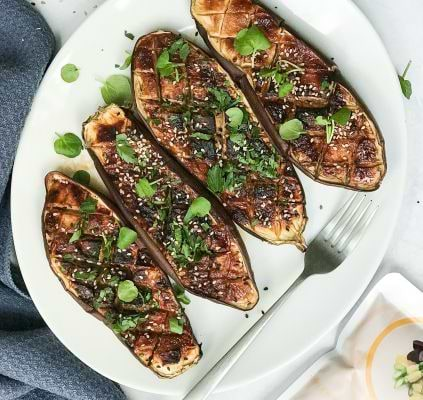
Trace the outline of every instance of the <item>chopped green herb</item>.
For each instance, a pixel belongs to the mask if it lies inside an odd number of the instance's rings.
[[[278,96],[281,98],[285,97],[290,93],[291,93],[294,87],[294,85],[290,82],[285,82],[279,86],[278,92]]]
[[[191,204],[184,218],[184,223],[187,223],[196,217],[204,217],[209,214],[209,213],[211,209],[211,204],[206,198],[202,197],[197,197]]]
[[[77,80],[79,76],[79,69],[73,64],[65,64],[61,69],[61,77],[65,82],[70,83],[71,83]]]
[[[132,60],[132,54],[126,51],[127,55],[125,59],[123,64],[119,66],[118,64],[117,67],[118,68],[121,70],[124,70],[128,68],[131,64]]]
[[[240,146],[242,146],[244,145],[246,141],[246,137],[244,134],[240,133],[231,133],[229,137],[230,140],[236,144]]]
[[[156,192],[156,188],[145,178],[141,178],[138,182],[135,187],[137,195],[142,198],[147,198],[152,197]]]
[[[332,85],[329,81],[325,80],[324,79],[321,83],[320,87],[322,91],[328,90],[330,89]]]
[[[190,299],[186,296],[184,288],[178,284],[175,284],[173,287],[177,298],[180,302],[186,305],[190,304]]]
[[[238,107],[234,107],[227,109],[226,112],[225,112],[229,119],[229,126],[233,128],[237,128],[241,125],[243,121],[244,115],[243,111],[239,108]]]
[[[212,100],[212,105],[220,111],[225,111],[239,103],[240,99],[238,98],[234,100],[231,97],[227,91],[222,89],[214,88],[208,88],[208,90],[214,97]]]
[[[190,135],[190,136],[197,139],[209,141],[212,137],[212,135],[203,133],[201,132],[195,132]]]
[[[344,107],[343,107],[333,114],[331,118],[338,124],[344,126],[348,123],[351,117],[352,113],[348,108]]]
[[[66,253],[68,254],[64,254],[62,258],[64,260],[62,261],[68,262],[72,262],[74,260],[74,256],[72,254]]]
[[[121,159],[128,163],[135,164],[138,162],[135,152],[129,143],[128,140],[127,136],[124,134],[118,134],[116,137],[116,150]]]
[[[131,33],[125,30],[124,33],[125,37],[126,37],[131,40],[133,40],[135,36]]]
[[[120,106],[129,107],[132,103],[132,99],[131,84],[129,78],[123,75],[111,75],[105,80],[101,89],[101,93],[104,100],[106,104],[116,104]]]
[[[110,260],[112,251],[112,246],[115,239],[116,238],[105,236],[107,235],[102,235],[103,241],[102,251],[103,259],[107,261],[108,260]]]
[[[304,135],[304,129],[303,124],[300,120],[296,119],[292,119],[280,125],[279,129],[279,133],[282,138],[283,139],[288,141],[298,139],[303,133]]]
[[[190,51],[189,45],[188,44],[184,39],[180,38],[179,39],[172,43],[168,50],[170,55],[175,55],[173,54],[179,53],[179,57],[184,61],[186,61],[186,59]]]
[[[73,276],[74,278],[82,281],[93,281],[95,280],[97,276],[97,272],[95,271],[89,271],[91,272],[83,271],[78,271],[73,274]]]
[[[279,64],[274,68],[268,69],[264,69],[259,72],[259,75],[264,78],[271,78],[277,86],[278,90],[278,96],[281,98],[285,97],[292,92],[294,87],[293,83],[289,79],[289,74],[296,72],[303,72],[304,69],[294,64],[290,63],[290,67],[292,68],[285,71],[284,72]]]
[[[97,205],[97,200],[90,197],[89,197],[81,203],[80,207],[80,211],[81,213],[85,213],[87,214],[95,212]]]
[[[173,81],[180,82],[181,76],[178,69],[181,65],[174,63],[170,61],[170,53],[168,49],[164,49],[157,59],[156,68],[159,73],[161,77],[169,77],[173,76]]]
[[[398,76],[403,94],[408,99],[410,99],[412,95],[413,91],[412,90],[412,85],[410,81],[406,79],[406,77],[410,67],[411,67],[412,61],[410,60],[406,67],[406,68],[403,74]]]
[[[224,185],[223,170],[220,166],[216,164],[216,165],[209,169],[207,176],[207,185],[210,191],[216,194],[217,194],[221,193],[224,189]]]
[[[83,148],[83,145],[81,139],[73,133],[68,132],[63,135],[56,133],[58,137],[54,143],[54,149],[57,154],[63,155],[69,158],[74,158],[78,156],[81,152]]]
[[[114,300],[114,293],[112,288],[107,287],[105,288],[100,290],[99,294],[95,300],[93,302],[93,307],[97,309],[101,307],[106,301],[109,303]]]
[[[184,322],[182,318],[179,318],[173,317],[169,319],[169,328],[171,332],[181,335],[183,332]]]
[[[75,172],[73,176],[73,180],[83,185],[88,186],[90,182],[90,175],[87,171],[83,170],[79,170]]]
[[[335,125],[338,124],[344,126],[347,124],[351,117],[352,113],[348,108],[344,107],[332,115],[327,117],[318,116],[315,120],[317,125],[325,127],[326,133],[326,140],[328,144],[332,141],[335,130]]]
[[[129,303],[136,299],[138,296],[138,289],[132,281],[128,280],[124,280],[119,283],[117,293],[118,297],[121,301]]]
[[[127,330],[135,328],[138,324],[139,323],[145,321],[145,317],[141,315],[138,314],[136,315],[120,317],[112,326],[113,331],[116,333],[122,333],[127,331]]]
[[[72,243],[80,239],[80,238],[82,234],[82,229],[80,228],[76,230],[75,230],[71,237],[69,241],[69,243]]]
[[[258,52],[256,51],[266,50],[270,48],[271,44],[265,35],[256,25],[253,25],[249,28],[245,28],[238,32],[235,39],[234,46],[238,53],[243,56],[254,55]]]
[[[120,229],[118,238],[117,243],[117,247],[122,250],[127,248],[136,241],[137,237],[137,233],[129,228],[125,227],[121,227]]]

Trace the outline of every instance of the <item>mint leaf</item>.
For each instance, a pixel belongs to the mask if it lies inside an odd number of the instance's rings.
[[[207,176],[207,186],[211,192],[217,194],[222,192],[224,188],[224,183],[223,172],[222,168],[218,165],[217,164],[213,166],[213,167],[209,169]]]
[[[97,205],[97,200],[90,197],[89,197],[81,203],[80,208],[80,212],[83,213],[89,214],[95,212]]]
[[[138,182],[135,187],[137,195],[142,198],[147,198],[151,197],[156,193],[156,189],[150,183],[146,178],[141,178]]]
[[[120,106],[129,107],[132,103],[132,99],[131,84],[129,78],[123,75],[110,75],[106,80],[101,88],[101,92],[103,99],[106,104],[116,104]]]
[[[271,44],[267,38],[264,34],[256,25],[252,25],[250,28],[246,28],[242,30],[237,34],[235,39],[234,46],[238,53],[244,56],[252,55],[261,50],[266,50],[271,47]]]
[[[196,217],[205,217],[210,212],[211,208],[211,204],[208,200],[203,197],[197,197],[191,204],[184,218],[184,223],[187,223]]]
[[[54,143],[54,149],[57,154],[63,155],[69,158],[74,158],[78,156],[81,152],[83,148],[83,145],[81,139],[73,133],[68,132],[63,135],[56,133],[58,137]]]
[[[137,233],[131,229],[126,227],[121,227],[119,233],[117,244],[117,247],[122,250],[126,249],[127,248],[137,240]]]
[[[127,137],[127,135],[123,134],[118,134],[116,137],[116,150],[121,159],[128,163],[135,164],[138,162],[135,152],[132,147],[129,143]]]
[[[201,132],[195,132],[190,135],[190,136],[197,139],[209,141],[212,137],[212,135],[203,133]]]
[[[72,243],[80,239],[81,235],[82,235],[82,231],[80,227],[79,229],[75,230],[71,237],[69,241],[69,243]]]
[[[129,280],[126,280],[119,283],[117,293],[118,297],[121,301],[129,303],[136,299],[138,295],[138,289],[133,282]]]
[[[351,117],[352,113],[348,108],[344,107],[342,108],[332,115],[331,119],[335,121],[338,124],[343,126],[347,125],[347,124]]]
[[[225,112],[229,119],[229,123],[228,125],[233,128],[238,128],[242,123],[244,117],[244,113],[243,112],[240,108],[236,107],[234,107],[227,109],[226,112]]]
[[[171,332],[181,335],[183,332],[184,323],[182,319],[179,319],[175,317],[173,317],[169,319],[169,327]]]
[[[280,125],[279,129],[279,133],[282,138],[283,139],[289,141],[298,139],[301,135],[305,133],[304,130],[303,124],[300,120],[296,119],[292,119]]]
[[[410,60],[402,76],[398,76],[403,94],[407,99],[410,99],[412,95],[413,91],[412,90],[412,85],[410,81],[406,79],[406,76],[410,67],[411,67],[412,61]]]
[[[79,183],[83,185],[88,186],[90,182],[90,175],[87,171],[83,170],[77,170],[73,175],[72,179]]]
[[[77,80],[79,76],[79,69],[73,64],[65,64],[61,69],[61,77],[65,82],[70,83],[71,83]]]
[[[177,298],[180,302],[186,305],[190,304],[190,299],[185,295],[185,291],[183,287],[181,285],[177,284],[176,283],[173,287]]]

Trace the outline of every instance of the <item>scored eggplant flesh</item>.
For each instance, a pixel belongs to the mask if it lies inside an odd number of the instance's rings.
[[[253,308],[258,300],[258,293],[245,247],[234,225],[222,208],[218,210],[213,202],[210,213],[203,217],[195,217],[190,222],[185,221],[187,211],[197,197],[204,197],[194,183],[190,183],[191,177],[155,143],[149,132],[130,113],[114,105],[102,109],[84,124],[83,135],[87,147],[102,178],[125,217],[136,229],[152,255],[166,272],[187,290],[197,295],[226,305],[245,310]],[[134,161],[123,160],[117,150],[121,144],[116,144],[117,137],[122,138],[122,134],[126,139],[125,150],[133,152]],[[139,192],[141,183],[148,184],[153,193]]]
[[[176,299],[168,278],[152,260],[140,241],[123,250],[117,248],[116,241],[122,221],[104,200],[94,192],[58,172],[51,172],[46,177],[46,198],[43,213],[43,226],[45,245],[51,268],[64,287],[86,311],[91,312],[113,330],[118,337],[131,351],[141,363],[163,378],[172,378],[179,375],[198,362],[201,357],[201,350],[196,340],[184,311]],[[139,291],[137,297],[129,302],[122,301],[117,293],[122,281],[131,281]],[[181,321],[183,325],[181,334],[171,332],[170,327],[171,319]],[[95,204],[95,209],[88,213],[81,212],[81,205],[88,200]],[[74,235],[76,231],[81,232],[78,240]]]
[[[360,191],[372,191],[379,187],[386,172],[386,162],[384,141],[380,132],[364,107],[345,85],[335,65],[327,61],[315,50],[295,35],[283,24],[282,20],[270,11],[250,0],[192,0],[191,11],[200,32],[215,56],[238,83],[250,101],[257,116],[280,150],[287,154],[297,167],[316,181]],[[266,50],[247,56],[240,55],[235,47],[235,38],[240,31],[253,25],[257,26],[270,42],[271,46]],[[316,124],[316,117],[329,117],[345,106],[353,113],[345,126],[336,124],[332,140],[327,140],[326,127]],[[306,133],[295,140],[284,142],[277,133],[280,124],[295,118],[303,122]],[[291,93],[278,96],[282,78],[284,83],[292,86]],[[273,72],[283,74],[276,81]]]
[[[133,53],[132,70],[133,86],[137,109],[155,137],[173,156],[216,195],[238,225],[259,238],[273,244],[293,244],[302,250],[306,249],[302,234],[307,220],[302,187],[291,163],[279,155],[254,115],[245,97],[218,63],[193,44],[170,32],[157,31],[146,35],[138,40]],[[170,52],[170,60],[176,67],[173,75],[165,76],[159,66],[165,52]],[[229,108],[241,115],[242,120],[234,125],[226,112]],[[184,53],[173,51],[178,43],[186,48]]]

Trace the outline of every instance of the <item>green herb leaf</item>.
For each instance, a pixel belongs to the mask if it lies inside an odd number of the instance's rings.
[[[80,208],[80,212],[83,213],[89,214],[95,212],[97,205],[97,200],[90,197],[89,197],[81,203]]]
[[[325,118],[321,116],[317,116],[315,120],[317,125],[321,126],[325,126],[329,123],[329,119]]]
[[[127,248],[136,241],[137,237],[137,233],[129,228],[125,227],[121,227],[120,229],[117,243],[117,247],[122,250]]]
[[[132,60],[132,54],[128,52],[125,53],[127,53],[127,57],[125,58],[124,63],[120,66],[119,67],[120,70],[124,70],[128,68],[131,64]]]
[[[131,33],[125,30],[124,33],[125,37],[126,37],[131,40],[133,40],[135,36]]]
[[[222,89],[214,88],[208,88],[208,90],[214,97],[213,105],[220,111],[226,111],[227,109],[232,107],[239,103],[240,99],[238,98],[234,100],[231,97],[227,91]]]
[[[410,81],[406,79],[406,76],[410,67],[411,67],[412,61],[410,60],[403,74],[404,75],[398,76],[403,94],[407,99],[410,99],[412,95],[413,91],[412,90],[412,85]]]
[[[103,258],[105,261],[110,260],[112,251],[112,246],[115,239],[116,238],[110,237],[109,237],[103,234],[102,236],[103,240],[102,252]]]
[[[173,317],[169,319],[169,327],[171,332],[181,335],[183,332],[184,323],[182,319],[179,319],[175,317]]]
[[[72,179],[79,183],[83,185],[88,186],[90,182],[90,175],[87,171],[83,170],[79,170],[75,172]]]
[[[169,77],[173,75],[176,82],[179,82],[180,78],[181,78],[179,72],[178,68],[178,64],[176,64],[170,61],[170,54],[169,50],[166,49],[162,51],[157,60],[156,67],[156,68],[159,73],[161,77]]]
[[[229,126],[233,128],[238,128],[242,123],[244,117],[244,113],[243,112],[240,108],[236,107],[231,107],[233,108],[230,108],[225,112],[229,119]]]
[[[129,143],[126,135],[124,134],[118,134],[116,137],[116,150],[121,159],[128,163],[135,164],[138,162],[135,152]]]
[[[222,168],[218,165],[217,164],[210,168],[207,175],[207,186],[212,193],[218,194],[222,192],[224,188],[224,183],[223,172]]]
[[[138,182],[135,187],[137,195],[142,198],[147,198],[151,197],[156,193],[156,189],[150,183],[146,178],[141,178]]]
[[[328,81],[327,80],[324,80],[321,82],[320,89],[324,91],[326,90],[329,90],[331,87],[331,83]]]
[[[184,223],[187,223],[196,217],[205,217],[210,212],[211,208],[211,204],[208,200],[203,197],[197,197],[191,204],[184,218]]]
[[[250,28],[246,28],[240,31],[236,36],[234,44],[235,48],[240,55],[247,56],[253,54],[261,50],[266,50],[271,47],[271,43],[260,29],[256,25],[252,25]]]
[[[240,133],[232,133],[229,138],[231,141],[240,146],[242,146],[245,144],[246,138],[244,134]]]
[[[119,283],[117,293],[118,297],[121,301],[129,303],[136,299],[138,295],[138,289],[133,282],[129,280],[126,280]]]
[[[73,276],[74,278],[82,281],[93,281],[95,280],[97,276],[97,272],[95,271],[89,271],[91,272],[83,271],[78,271],[73,274]]]
[[[347,125],[347,124],[351,117],[352,113],[348,108],[344,107],[340,109],[337,112],[332,115],[331,119],[335,121],[338,124],[343,126]]]
[[[281,98],[285,97],[293,91],[294,85],[290,82],[285,82],[279,86],[278,95]]]
[[[81,235],[82,235],[82,231],[80,227],[79,229],[75,230],[71,237],[69,241],[69,243],[72,243],[80,239]]]
[[[79,76],[79,69],[73,64],[65,64],[61,69],[61,77],[65,82],[70,83],[71,83],[77,80]]]
[[[139,322],[146,321],[144,317],[140,315],[135,315],[131,316],[127,316],[119,318],[112,326],[113,331],[116,333],[122,333],[127,331],[128,330],[136,327]]]
[[[106,80],[101,88],[101,93],[104,100],[106,104],[116,104],[120,106],[129,107],[132,103],[132,99],[131,84],[129,78],[123,75],[110,75]]]
[[[283,139],[288,141],[298,139],[301,135],[305,133],[304,130],[303,124],[300,120],[296,119],[292,119],[280,125],[279,129],[279,133],[282,138]]]
[[[180,302],[186,305],[190,304],[190,299],[185,295],[185,291],[183,287],[178,284],[175,284],[173,287],[177,298]]]
[[[195,132],[190,135],[190,136],[197,139],[209,141],[212,137],[212,135],[203,133],[201,132]]]
[[[169,47],[168,52],[172,55],[178,52],[180,57],[183,61],[185,61],[190,51],[189,45],[188,44],[184,39],[180,38],[177,40]]]
[[[63,135],[56,133],[58,137],[54,143],[54,148],[56,153],[63,155],[69,158],[74,158],[78,156],[81,152],[83,148],[83,145],[81,139],[73,133],[68,132]]]

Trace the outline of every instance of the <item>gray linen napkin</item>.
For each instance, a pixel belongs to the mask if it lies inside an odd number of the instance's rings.
[[[9,180],[20,133],[36,90],[54,50],[54,37],[42,17],[24,0],[0,0],[0,399],[51,400],[63,399],[80,400],[118,400],[126,398],[117,385],[98,374],[86,366],[75,357],[60,343],[46,326],[38,313],[25,289],[17,267],[10,264],[10,256],[13,248],[12,241],[9,199]]]

